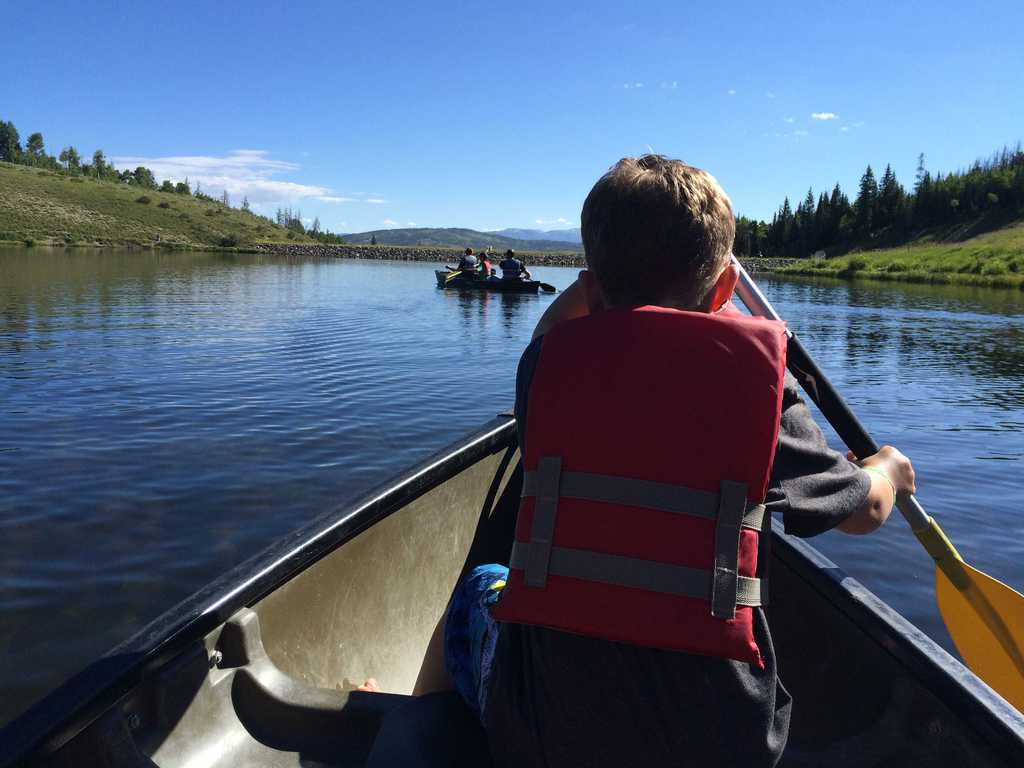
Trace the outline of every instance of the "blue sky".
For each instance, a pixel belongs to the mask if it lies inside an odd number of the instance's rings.
[[[930,168],[947,171],[1024,137],[1024,2],[1003,0],[981,3],[588,3],[557,8],[544,3],[292,3],[251,0],[244,2],[23,3],[5,16],[12,23],[0,48],[0,118],[14,121],[22,136],[40,129],[51,152],[73,143],[84,155],[99,147],[123,164],[147,164],[161,177],[200,179],[206,191],[245,195],[265,213],[288,204],[336,231],[359,231],[397,225],[556,228],[578,225],[580,205],[595,178],[619,157],[654,150],[706,168],[721,180],[738,213],[769,218],[780,201],[840,183],[851,192],[865,165],[891,162],[902,182],[911,184],[917,153],[924,151]]]

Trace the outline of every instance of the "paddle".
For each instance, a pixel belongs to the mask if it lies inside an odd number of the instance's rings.
[[[951,637],[968,667],[1016,708],[1024,710],[1024,596],[1006,585],[965,563],[935,520],[928,515],[914,496],[897,498],[897,506],[918,539],[936,562],[936,597],[940,612]],[[880,449],[791,330],[787,334],[787,367],[856,456],[866,458]],[[752,314],[777,320],[782,319],[734,256],[733,263],[740,272],[736,293]]]
[[[539,286],[544,292],[551,293],[556,292],[557,289],[552,285],[544,282],[540,282]]]

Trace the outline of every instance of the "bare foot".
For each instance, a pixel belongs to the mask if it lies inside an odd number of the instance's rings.
[[[361,686],[357,686],[356,690],[366,692],[380,692],[380,687],[378,682],[374,677],[369,677]]]

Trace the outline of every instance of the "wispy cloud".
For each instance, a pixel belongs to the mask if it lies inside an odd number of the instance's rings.
[[[732,96],[736,95],[737,91],[735,89],[731,88],[727,90],[727,94],[731,96]]]
[[[414,227],[418,226],[416,222],[415,222],[410,221],[406,223],[406,226],[410,227]]]
[[[678,87],[678,82],[674,80],[672,81],[664,81],[660,83],[660,89],[676,90]]]
[[[643,82],[636,81],[634,82],[629,82],[623,83],[622,88],[625,89],[641,89],[645,87]]]
[[[398,225],[398,222],[390,219],[385,219],[380,223],[387,227],[393,227]]]
[[[283,180],[277,177],[299,171],[302,167],[295,163],[271,158],[266,150],[254,149],[237,149],[222,156],[208,155],[179,155],[152,157],[136,156],[116,156],[111,158],[112,165],[120,169],[132,169],[141,165],[150,168],[159,180],[183,181],[187,178],[193,186],[200,185],[207,193],[216,195],[226,191],[236,200],[246,197],[253,206],[293,203],[307,198],[331,204],[355,202],[356,197],[334,194],[329,187]]]
[[[768,91],[764,94],[767,98],[772,99],[776,98],[776,94],[772,91]]]
[[[553,219],[545,219],[539,218],[535,219],[535,223],[540,226],[559,225],[565,225],[570,223],[565,217],[558,217]]]
[[[865,121],[858,121],[853,123],[853,128],[857,128],[861,127],[865,125]]]
[[[383,204],[387,202],[386,200],[379,198],[366,198],[364,202],[371,204]]]
[[[795,118],[791,117],[784,117],[783,120],[786,123],[791,124],[795,122]]]
[[[848,126],[843,126],[839,128],[841,132],[847,132],[850,130]]]
[[[809,135],[809,131],[801,129],[797,129],[792,132],[792,136],[797,137],[801,137]]]
[[[811,118],[815,120],[825,121],[838,119],[838,114],[831,112],[811,112]]]

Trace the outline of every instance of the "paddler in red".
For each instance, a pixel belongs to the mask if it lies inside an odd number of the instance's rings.
[[[481,719],[497,766],[773,766],[784,753],[792,702],[779,679],[762,597],[767,561],[758,555],[776,512],[789,533],[807,537],[834,528],[851,534],[870,533],[886,521],[897,494],[914,492],[914,474],[909,460],[890,446],[857,465],[829,448],[784,367],[784,341],[780,325],[739,315],[729,302],[738,277],[729,260],[736,226],[731,203],[713,176],[678,161],[652,155],[621,160],[595,184],[580,217],[588,267],[544,314],[517,370],[516,412],[525,478],[510,563],[478,566],[458,585],[417,684],[418,692],[456,688]]]

